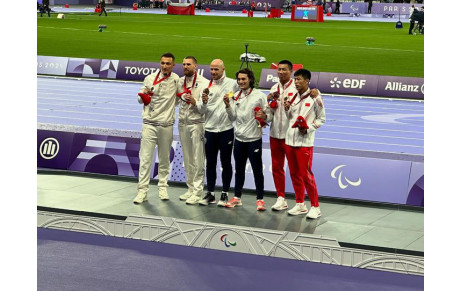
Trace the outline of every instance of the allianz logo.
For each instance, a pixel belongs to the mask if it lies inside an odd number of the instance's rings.
[[[410,84],[404,84],[401,82],[387,82],[387,83],[384,90],[387,91],[394,91],[413,92],[418,93],[420,92],[424,94],[424,83],[422,86],[418,85]]]
[[[368,80],[358,79],[343,79],[342,81],[337,78],[339,77],[334,77],[331,81],[330,79],[331,88],[346,88],[357,89],[361,89],[366,85],[366,81]]]
[[[56,157],[59,152],[59,143],[56,138],[51,138],[51,137],[44,140],[43,140],[41,144],[40,143],[39,152],[41,157],[48,160],[53,158]]]

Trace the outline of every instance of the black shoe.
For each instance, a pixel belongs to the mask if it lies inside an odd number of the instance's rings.
[[[229,194],[222,192],[220,200],[220,201],[216,204],[221,207],[225,207],[225,203],[226,205],[228,201],[228,195]]]
[[[216,202],[215,196],[210,193],[212,192],[207,192],[206,194],[199,202],[200,205],[205,205],[205,206],[209,204],[215,204]]]

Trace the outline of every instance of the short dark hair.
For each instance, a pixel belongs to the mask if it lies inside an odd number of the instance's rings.
[[[183,59],[192,59],[196,65],[197,63],[197,59],[193,56],[188,56]]]
[[[240,70],[235,74],[236,78],[238,78],[238,75],[241,74],[245,74],[247,75],[249,80],[249,84],[250,88],[254,88],[255,84],[255,77],[253,71],[247,68],[245,68]]]
[[[173,54],[169,52],[165,53],[161,56],[161,58],[165,57],[166,58],[172,58],[173,62],[175,61],[175,58]]]
[[[291,71],[293,70],[293,66],[292,62],[291,62],[288,60],[281,60],[279,63],[279,65],[284,64],[288,65],[289,70]]]
[[[311,80],[311,72],[309,70],[305,69],[300,69],[296,71],[295,70],[294,76],[301,76],[305,79]]]

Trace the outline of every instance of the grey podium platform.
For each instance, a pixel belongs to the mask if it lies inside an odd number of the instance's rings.
[[[39,209],[52,209],[65,212],[82,213],[104,217],[118,216],[123,217],[134,215],[150,215],[196,221],[272,230],[277,230],[324,236],[337,239],[341,246],[363,249],[419,256],[423,256],[424,248],[424,214],[422,209],[376,204],[358,204],[354,202],[319,198],[323,217],[316,220],[307,220],[304,215],[291,217],[285,211],[279,212],[271,211],[269,207],[275,203],[276,198],[274,193],[267,193],[265,199],[268,211],[262,212],[255,211],[255,193],[243,193],[243,206],[235,209],[220,208],[215,205],[204,206],[196,205],[187,205],[177,197],[186,191],[182,185],[170,184],[169,191],[170,201],[160,201],[155,181],[152,182],[148,197],[148,201],[140,205],[135,205],[131,202],[137,191],[135,179],[40,169],[37,176],[37,205]],[[295,202],[292,193],[288,198],[288,203],[291,208]]]

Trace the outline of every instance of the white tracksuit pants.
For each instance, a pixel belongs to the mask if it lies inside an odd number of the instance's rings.
[[[183,125],[178,126],[183,155],[184,165],[187,179],[186,183],[188,187],[188,191],[197,196],[201,196],[203,191],[204,184],[205,164],[204,134],[204,125],[202,122],[201,124]]]
[[[158,146],[158,158],[159,162],[158,173],[158,188],[167,188],[170,170],[170,151],[173,139],[173,125],[164,127],[142,124],[142,135],[139,156],[140,161],[139,170],[138,193],[143,192],[147,192],[149,188],[150,176],[152,168],[154,151],[156,146]]]

